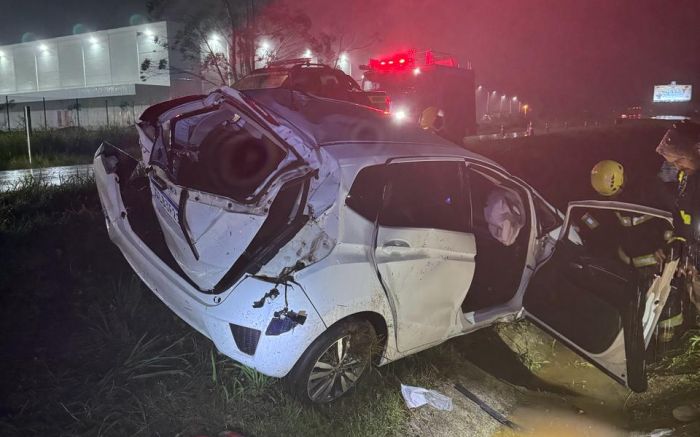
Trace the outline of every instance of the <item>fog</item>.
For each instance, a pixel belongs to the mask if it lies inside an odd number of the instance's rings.
[[[594,0],[432,0],[416,1],[394,0],[361,0],[350,2],[330,2],[322,0],[298,0],[293,3],[310,14],[315,25],[322,29],[352,29],[358,39],[367,38],[375,31],[380,35],[367,52],[374,54],[388,53],[407,47],[453,52],[463,62],[469,60],[477,74],[477,82],[510,95],[517,94],[540,109],[553,112],[603,111],[651,101],[652,85],[671,82],[700,84],[700,2],[691,0],[668,1]]]

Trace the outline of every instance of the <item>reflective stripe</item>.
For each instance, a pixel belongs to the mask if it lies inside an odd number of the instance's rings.
[[[590,214],[586,213],[582,216],[581,220],[587,225],[589,229],[593,230],[599,226],[599,222]]]
[[[682,324],[683,322],[683,315],[684,314],[680,313],[668,319],[659,322],[658,325],[661,328],[669,328],[678,326]]]
[[[684,237],[676,236],[667,241],[669,242],[667,243],[671,243],[675,241],[685,242],[687,241]]]
[[[639,268],[651,266],[656,265],[657,263],[656,257],[652,254],[643,255],[631,258],[625,253],[622,247],[618,246],[618,255],[621,260],[626,264],[634,266],[635,268]]]
[[[640,256],[632,258],[632,263],[634,267],[638,268],[656,265],[657,261],[653,254],[649,254],[647,255]]]
[[[681,182],[685,176],[685,172],[681,170],[681,171],[678,172],[678,181]]]
[[[644,215],[633,217],[628,216],[624,216],[618,211],[614,211],[621,225],[625,227],[630,227],[639,225],[648,221],[654,218],[653,216],[649,215]]]
[[[691,215],[686,213],[684,210],[680,210],[679,213],[684,225],[690,225],[692,222],[692,217]]]

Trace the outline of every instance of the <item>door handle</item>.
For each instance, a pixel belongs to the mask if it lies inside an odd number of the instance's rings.
[[[398,247],[409,248],[410,246],[411,245],[407,242],[403,240],[389,240],[383,244],[383,247]]]

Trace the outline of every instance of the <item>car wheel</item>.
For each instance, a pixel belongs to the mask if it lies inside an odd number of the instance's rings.
[[[315,403],[325,403],[330,402],[342,396],[351,390],[359,381],[371,364],[372,350],[376,337],[373,327],[366,321],[357,321],[347,320],[334,325],[326,331],[313,342],[299,360],[288,376],[290,387],[293,393],[303,401]]]

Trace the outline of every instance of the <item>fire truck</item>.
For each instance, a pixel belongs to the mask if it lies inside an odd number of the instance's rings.
[[[373,106],[388,112],[398,122],[410,122],[419,124],[423,129],[430,129],[447,139],[461,145],[465,136],[476,134],[475,81],[474,71],[469,67],[463,69],[451,55],[430,50],[424,51],[408,50],[391,55],[370,59],[369,64],[360,66],[364,72],[362,80],[362,89],[367,92],[384,91],[386,95],[371,99]]]

